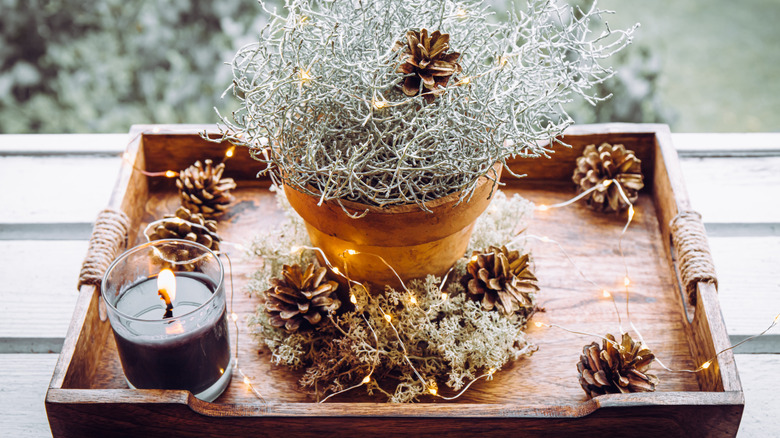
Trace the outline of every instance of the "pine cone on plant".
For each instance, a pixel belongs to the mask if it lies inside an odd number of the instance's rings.
[[[461,67],[457,62],[460,56],[459,52],[449,52],[449,34],[443,34],[437,30],[429,35],[427,28],[419,31],[409,30],[406,35],[406,42],[397,41],[393,49],[394,51],[401,50],[400,61],[397,72],[407,75],[404,79],[402,85],[402,91],[408,96],[416,96],[420,91],[420,85],[422,84],[424,96],[427,103],[431,103],[435,98],[443,93],[443,89],[447,84],[452,75],[461,72]]]
[[[237,186],[232,178],[221,178],[225,167],[224,162],[214,166],[212,160],[206,159],[203,164],[199,161],[181,172],[176,182],[182,201],[182,205],[195,213],[201,213],[204,217],[209,219],[217,217],[224,213],[228,206],[235,199],[229,192]]]
[[[265,300],[265,310],[272,326],[279,328],[283,327],[290,332],[313,328],[319,325],[327,315],[336,311],[341,307],[341,302],[338,297],[339,282],[327,279],[328,270],[324,267],[319,267],[312,263],[304,270],[297,264],[291,266],[283,265],[282,277],[271,278],[271,287],[263,293]]]
[[[179,207],[174,214],[167,214],[152,227],[147,234],[148,240],[173,239],[180,239],[187,240],[199,243],[214,251],[218,251],[221,239],[217,233],[217,222],[214,220],[205,219],[202,214],[197,213],[193,213],[188,209],[184,207]]]
[[[539,289],[537,285],[537,279],[530,270],[528,254],[521,254],[517,251],[508,251],[504,245],[500,248],[491,246],[483,253],[475,251],[467,265],[467,273],[463,279],[466,289],[467,296],[473,300],[480,301],[486,310],[498,309],[502,314],[509,315],[519,313],[528,318],[535,310],[535,296]]]
[[[630,203],[635,202],[638,196],[638,191],[644,187],[643,178],[641,171],[641,162],[631,150],[626,150],[623,145],[611,145],[603,142],[597,149],[595,145],[587,145],[581,157],[577,158],[576,165],[572,179],[577,186],[580,193],[585,191],[599,184],[613,179],[618,181]],[[609,183],[606,187],[602,187],[590,193],[585,199],[590,207],[599,211],[619,211],[628,207],[628,205],[620,194],[617,184]]]
[[[577,366],[580,376],[579,380],[582,387],[590,397],[610,393],[649,392],[655,391],[655,387],[660,382],[656,376],[647,373],[654,359],[654,355],[649,349],[643,348],[641,342],[635,342],[628,333],[623,333],[621,344],[617,344],[613,335],[607,334],[602,347],[595,342],[583,347],[583,353]]]

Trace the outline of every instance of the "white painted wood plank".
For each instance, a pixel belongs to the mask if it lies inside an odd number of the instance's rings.
[[[680,156],[753,156],[780,155],[780,133],[672,133],[672,141]]]
[[[51,436],[44,403],[46,391],[57,359],[57,354],[0,354],[0,387],[0,421],[1,435],[9,437],[38,437]]]
[[[45,223],[92,223],[98,214],[107,204],[120,168],[121,161],[120,157],[44,157],[0,156],[0,224]]]
[[[38,338],[53,338],[64,339],[78,295],[77,281],[82,262],[87,250],[88,241],[0,241],[0,265],[3,273],[0,285],[0,336],[9,342],[18,337],[20,346],[7,345],[2,348],[6,351],[30,351],[27,347],[40,348],[33,343]]]
[[[701,213],[705,223],[780,223],[780,156],[775,157],[719,158],[689,158],[681,159],[681,165],[692,207]]]
[[[777,402],[780,391],[780,380],[776,377],[780,369],[780,355],[761,355],[739,354],[735,356],[738,369],[745,396],[745,408],[737,437],[742,438],[762,438],[780,435],[780,406]]]
[[[780,246],[780,236],[763,237],[710,237],[709,241],[719,283],[719,299],[728,331],[731,336],[751,336],[759,333],[768,327],[780,312]],[[766,339],[756,339],[753,346],[761,344],[765,349],[768,340],[772,339],[775,346],[774,352],[780,353],[780,329],[774,329]],[[751,346],[749,342],[742,351],[751,351]]]
[[[119,156],[124,150],[130,138],[128,133],[119,134],[37,134],[33,135],[25,134],[8,134],[0,135],[0,155],[45,155],[80,154],[103,155],[107,154]]]

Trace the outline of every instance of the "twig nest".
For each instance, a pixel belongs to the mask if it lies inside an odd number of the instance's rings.
[[[341,302],[338,297],[339,282],[327,278],[328,270],[324,267],[319,267],[313,263],[303,269],[297,264],[290,266],[284,264],[281,277],[271,279],[271,287],[262,293],[265,299],[265,312],[270,316],[269,320],[272,326],[279,328],[284,327],[287,331],[294,332],[301,330],[311,329],[320,325],[329,314],[333,313],[341,307]]]
[[[587,204],[592,208],[598,211],[619,211],[629,207],[619,192],[621,188],[630,202],[635,202],[638,196],[638,191],[644,187],[643,178],[641,171],[641,162],[631,150],[626,150],[622,143],[614,146],[603,142],[597,149],[595,145],[587,145],[581,157],[577,158],[576,165],[572,178],[580,193],[611,180],[616,180],[620,184],[606,183],[606,187],[601,187],[595,190],[585,197]]]
[[[451,76],[461,72],[461,67],[458,62],[461,53],[455,52],[449,52],[449,34],[443,34],[437,30],[429,35],[427,28],[419,31],[410,30],[406,33],[406,42],[396,41],[393,50],[402,50],[400,61],[397,71],[406,75],[401,85],[402,90],[406,96],[414,96],[422,92],[427,103],[431,103],[438,96],[442,94]]]
[[[462,281],[465,285],[468,297],[475,301],[479,301],[486,310],[496,309],[505,315],[519,313],[528,318],[534,311],[536,294],[539,290],[536,278],[529,268],[529,254],[522,254],[518,251],[508,251],[505,246],[500,247],[490,246],[486,251],[482,252],[475,251],[467,265],[467,272]]]
[[[647,373],[654,359],[653,353],[648,348],[643,348],[641,342],[635,342],[628,333],[623,333],[622,340],[618,345],[613,335],[608,334],[601,347],[595,342],[585,346],[577,366],[581,386],[590,397],[610,393],[653,392],[660,380],[654,375]]]
[[[183,206],[187,208],[194,213],[200,213],[207,219],[217,218],[225,212],[234,198],[229,191],[236,188],[236,184],[232,178],[221,178],[225,168],[224,162],[214,166],[212,160],[206,159],[202,165],[198,160],[191,166],[180,172],[179,177],[176,182]]]

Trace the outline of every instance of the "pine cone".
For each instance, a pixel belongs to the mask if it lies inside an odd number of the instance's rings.
[[[281,278],[271,278],[272,287],[264,292],[266,313],[270,315],[270,323],[277,328],[283,327],[287,330],[293,332],[303,329],[310,329],[320,324],[324,317],[340,308],[341,304],[337,294],[339,286],[338,282],[326,278],[328,272],[325,267],[318,267],[313,264],[309,264],[305,271],[302,271],[301,266],[296,264],[292,266],[284,265]]]
[[[480,253],[475,251],[467,265],[467,273],[463,279],[469,298],[482,302],[483,307],[488,310],[496,308],[506,315],[520,313],[529,318],[535,308],[535,295],[538,290],[537,279],[530,270],[528,254],[521,254],[517,251],[508,251],[504,245],[500,248],[490,246],[487,251]]]
[[[605,340],[601,349],[596,341],[583,347],[583,353],[577,366],[580,376],[579,380],[582,387],[590,397],[608,393],[649,392],[655,391],[655,386],[660,382],[655,375],[646,374],[655,358],[650,349],[642,348],[641,342],[635,342],[628,333],[624,333],[618,349],[614,344],[615,340],[613,335],[607,333],[606,337],[613,342]]]
[[[184,207],[179,207],[176,211],[174,215],[168,214],[155,225],[147,235],[149,241],[164,239],[182,239],[200,243],[213,251],[218,251],[221,239],[217,233],[217,221],[204,219],[203,215],[198,213],[193,213],[188,209]]]
[[[589,145],[585,148],[581,157],[577,158],[576,167],[572,179],[577,186],[580,193],[589,189],[605,181],[614,179],[618,181],[631,203],[635,202],[638,196],[638,191],[644,187],[640,161],[631,150],[626,150],[623,145],[611,145],[604,142],[597,150],[595,145]],[[609,184],[590,193],[586,198],[588,205],[592,208],[599,211],[619,211],[629,206],[622,197],[616,184]]]
[[[429,37],[427,28],[418,32],[411,30],[407,32],[405,44],[398,40],[392,50],[403,50],[400,56],[400,63],[397,72],[407,75],[403,80],[402,89],[407,96],[414,96],[418,94],[422,82],[425,101],[431,103],[436,97],[444,92],[442,88],[446,86],[452,75],[461,72],[461,67],[457,62],[460,56],[458,52],[446,53],[449,49],[449,34],[443,34],[436,29]]]
[[[205,169],[199,160],[193,165],[181,172],[176,182],[182,201],[182,205],[195,213],[201,213],[204,217],[209,219],[217,217],[224,213],[228,206],[234,199],[229,191],[237,186],[232,178],[221,178],[225,167],[224,162],[214,166],[211,160],[205,160]]]

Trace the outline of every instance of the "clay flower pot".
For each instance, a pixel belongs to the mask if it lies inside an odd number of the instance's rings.
[[[424,277],[429,274],[442,275],[465,253],[475,221],[488,206],[494,189],[492,181],[486,177],[481,177],[470,200],[458,203],[460,192],[424,204],[433,212],[425,212],[416,204],[380,208],[352,202],[341,201],[348,212],[356,216],[368,210],[366,215],[357,219],[350,218],[336,201],[329,201],[317,206],[319,198],[304,194],[288,186],[283,187],[291,205],[304,220],[312,243],[323,250],[330,262],[355,280],[399,286],[400,282],[390,269],[376,256],[380,256],[395,269],[404,281],[414,278]],[[489,172],[491,178],[500,179],[502,163],[496,163]]]

